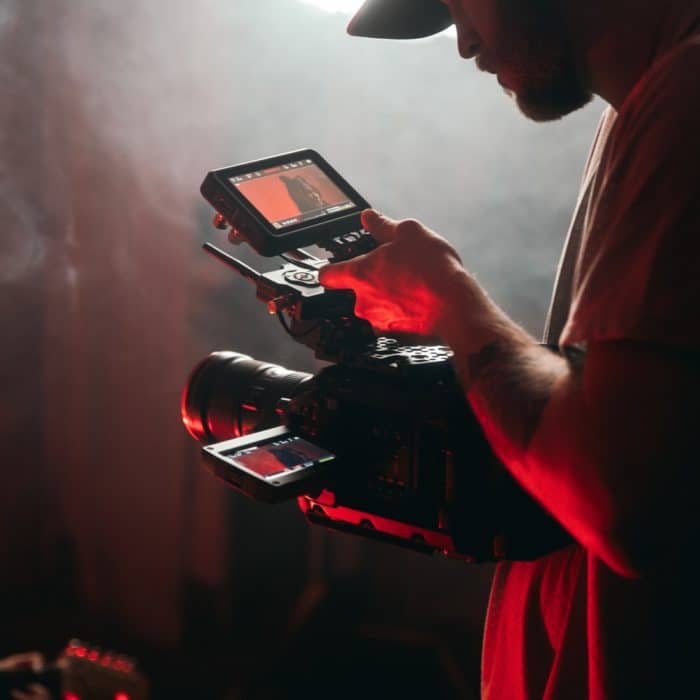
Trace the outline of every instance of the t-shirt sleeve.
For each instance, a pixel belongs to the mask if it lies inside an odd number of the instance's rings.
[[[598,193],[592,199],[587,213],[586,234],[578,261],[574,295],[568,320],[560,339],[561,345],[620,339],[660,342],[680,346],[700,347],[700,41],[694,40],[677,49],[654,67],[624,104],[610,139],[608,156],[601,165]]]

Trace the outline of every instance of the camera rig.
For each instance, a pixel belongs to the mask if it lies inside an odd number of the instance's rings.
[[[234,242],[248,242],[262,254],[282,254],[283,267],[263,274],[208,242],[203,248],[257,286],[256,293],[293,339],[313,349],[317,358],[331,363],[314,375],[287,370],[234,352],[215,352],[194,368],[182,397],[182,418],[190,434],[203,444],[202,461],[214,474],[251,498],[272,502],[295,497],[308,522],[430,553],[436,552],[477,562],[499,559],[531,559],[569,543],[569,535],[525,493],[493,455],[457,381],[451,361],[453,352],[446,346],[404,345],[396,338],[376,337],[370,324],[354,315],[354,293],[350,290],[326,290],[317,282],[320,267],[371,252],[376,243],[360,226],[359,211],[369,205],[316,152],[307,150],[210,172],[202,184],[202,193],[217,211],[213,224],[220,229],[231,227]],[[295,246],[298,240],[316,244],[330,255],[325,260]],[[286,193],[288,201],[273,212],[270,199]]]

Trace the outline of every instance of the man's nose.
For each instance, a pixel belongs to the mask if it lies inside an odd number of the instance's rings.
[[[460,56],[466,59],[471,59],[479,53],[481,43],[477,34],[472,27],[469,18],[465,9],[460,3],[449,0],[441,0],[449,9],[457,32],[458,42],[458,49]]]
[[[478,36],[469,28],[464,28],[458,25],[457,29],[458,33],[458,50],[461,57],[467,59],[473,58],[479,53],[480,47],[480,41]]]
[[[451,11],[457,32],[459,55],[466,59],[471,59],[479,53],[481,45],[480,37],[474,29],[466,12],[451,8]]]

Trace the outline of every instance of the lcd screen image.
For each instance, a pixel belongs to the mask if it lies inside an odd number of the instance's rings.
[[[357,205],[333,183],[330,179],[313,161],[307,159],[255,172],[234,176],[229,180],[249,202],[277,229],[283,229],[287,227],[353,208]]]
[[[227,455],[232,462],[260,476],[268,477],[301,468],[308,467],[335,459],[333,454],[298,437],[292,438],[234,452]]]

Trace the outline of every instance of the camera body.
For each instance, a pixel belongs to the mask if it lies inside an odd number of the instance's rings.
[[[323,480],[322,487],[300,496],[298,502],[309,522],[426,552],[436,552],[480,562],[498,557],[498,542],[491,518],[493,511],[486,505],[495,486],[498,465],[468,407],[454,375],[448,347],[404,346],[389,338],[379,338],[371,351],[357,358],[325,368],[315,376],[310,389],[291,402],[285,420],[291,430],[307,436],[339,456],[339,463]]]
[[[261,274],[208,243],[204,248],[257,285],[257,297],[266,303],[293,339],[312,347],[319,358],[333,363],[313,376],[262,363],[236,353],[214,353],[195,368],[183,393],[182,416],[188,431],[203,444],[203,463],[219,478],[253,499],[272,502],[295,498],[309,522],[425,552],[437,552],[475,562],[503,559],[531,559],[568,543],[570,537],[516,483],[492,453],[453,373],[452,351],[444,346],[403,345],[395,338],[376,338],[369,323],[353,315],[354,295],[350,290],[323,290],[316,274],[322,265],[351,258],[375,247],[371,237],[359,227],[359,212],[370,205],[319,155],[308,149],[208,173],[201,191],[217,211],[215,226],[231,226],[237,236],[265,255],[280,253],[287,263],[279,270]],[[326,249],[331,257],[322,260],[295,247],[312,243]]]

